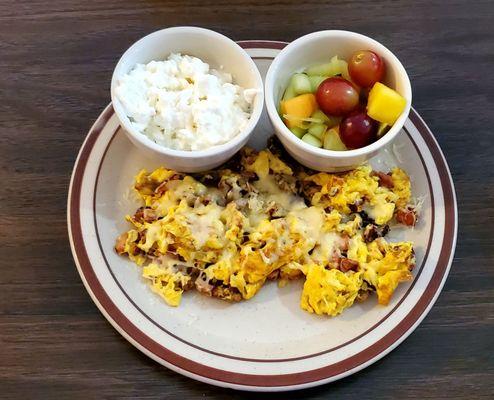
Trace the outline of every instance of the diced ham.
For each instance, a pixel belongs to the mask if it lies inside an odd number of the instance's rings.
[[[372,171],[371,176],[377,176],[379,181],[379,185],[385,187],[389,189],[391,189],[394,187],[394,183],[391,176],[382,172],[376,171]]]
[[[353,271],[357,271],[359,266],[359,265],[358,261],[353,260],[346,258],[340,258],[339,267],[339,268],[342,272],[346,272],[351,270]]]
[[[116,252],[120,255],[126,253],[125,248],[126,243],[128,235],[127,231],[117,238],[116,242],[115,247]]]
[[[405,208],[407,209],[399,209],[396,213],[396,221],[407,226],[415,226],[415,225],[417,221],[417,215],[414,209],[410,208]]]
[[[275,280],[279,278],[280,274],[280,273],[279,269],[277,269],[273,271],[267,276],[268,281],[269,280]]]

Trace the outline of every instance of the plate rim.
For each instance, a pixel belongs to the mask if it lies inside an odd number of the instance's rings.
[[[114,282],[126,298],[140,314],[155,326],[169,336],[189,346],[198,350],[212,355],[237,361],[241,361],[259,363],[282,363],[299,361],[325,355],[340,349],[353,343],[365,336],[371,333],[380,326],[397,311],[402,304],[412,292],[427,262],[432,245],[432,241],[434,234],[435,210],[435,198],[430,175],[423,156],[415,140],[407,127],[403,128],[419,157],[425,172],[431,200],[431,225],[429,231],[427,244],[421,264],[414,268],[415,275],[413,280],[406,291],[397,303],[392,308],[388,306],[388,312],[373,325],[364,332],[347,341],[333,347],[313,353],[304,355],[287,358],[249,358],[227,354],[207,349],[189,341],[175,334],[149,316],[132,298],[115,275],[109,261],[108,253],[102,244],[97,215],[97,201],[100,173],[107,154],[113,142],[123,127],[117,126],[113,131],[110,138],[105,145],[106,146],[100,159],[94,182],[94,194],[92,204],[92,209],[93,213],[92,218],[96,237],[96,241],[104,263],[108,271]]]
[[[73,227],[81,222],[71,214],[79,212],[77,205],[80,198],[80,192],[74,197],[74,187],[80,187],[84,176],[85,164],[101,132],[113,115],[111,102],[100,115],[89,131],[82,145],[76,160],[70,182],[67,209],[67,218],[69,238],[72,252],[78,271],[84,284],[92,299],[109,322],[131,343],[156,361],[180,373],[207,383],[239,389],[272,391],[277,390],[292,390],[321,384],[341,378],[362,369],[386,355],[397,346],[414,330],[427,314],[439,295],[448,275],[454,255],[456,243],[458,223],[456,196],[454,185],[447,163],[438,143],[423,120],[413,108],[408,118],[422,136],[436,164],[445,202],[445,223],[449,218],[453,223],[451,230],[445,230],[439,260],[446,256],[443,267],[438,274],[438,262],[426,289],[409,314],[405,315],[395,327],[382,338],[362,351],[337,363],[314,370],[282,375],[262,375],[238,373],[217,369],[188,359],[165,348],[148,337],[128,320],[107,294],[95,276],[91,276],[91,285],[80,264],[79,256],[87,263],[91,264],[84,247],[76,248]],[[242,47],[252,49],[262,48],[280,50],[287,42],[273,41],[253,40],[238,42]],[[367,359],[353,364],[350,368],[344,366],[351,360],[363,357]],[[161,356],[150,350],[155,345],[161,346]],[[97,290],[104,299],[109,311],[102,303],[93,289]],[[413,321],[402,327],[398,335],[395,331],[411,317]],[[84,242],[80,229],[76,232],[76,240]],[[367,354],[377,346],[384,346],[375,353]],[[327,368],[338,369],[336,366],[342,367],[339,372],[329,372]],[[426,305],[411,315],[423,301]],[[124,322],[127,328],[132,327],[128,332],[121,326]],[[144,339],[141,343],[135,339],[135,335]],[[302,378],[308,374],[312,376],[308,379]],[[430,287],[434,282],[435,286],[431,291]],[[446,240],[447,233],[451,236]],[[424,300],[426,293],[429,297]]]

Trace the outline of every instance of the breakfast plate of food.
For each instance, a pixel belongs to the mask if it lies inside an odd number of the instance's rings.
[[[403,66],[387,48],[365,36],[343,31],[325,31],[307,35],[289,44],[275,41],[244,41],[236,43],[219,34],[200,28],[183,27],[161,30],[136,42],[119,60],[112,81],[112,102],[99,116],[86,137],[74,167],[68,197],[68,229],[73,256],[84,285],[103,315],[134,346],[166,367],[197,380],[221,386],[252,391],[277,391],[299,389],[331,382],[361,370],[390,352],[416,328],[435,302],[448,275],[456,244],[457,212],[454,188],[447,164],[435,137],[411,105],[411,86]]]

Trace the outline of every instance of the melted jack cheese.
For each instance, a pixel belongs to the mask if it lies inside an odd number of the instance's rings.
[[[382,238],[368,242],[364,240],[362,217],[350,209],[358,207],[379,225],[385,224],[392,218],[397,202],[407,202],[410,193],[408,177],[400,169],[392,172],[398,189],[394,191],[380,186],[367,165],[344,175],[335,175],[324,173],[295,175],[288,165],[267,150],[257,154],[249,151],[242,161],[242,167],[251,177],[227,170],[220,171],[220,182],[211,187],[190,176],[179,176],[173,171],[160,168],[150,173],[143,171],[137,175],[135,188],[153,217],[148,218],[126,217],[134,226],[125,236],[125,253],[143,268],[143,276],[151,281],[151,287],[173,306],[178,305],[183,291],[193,285],[204,291],[216,286],[229,291],[221,297],[230,300],[235,292],[244,299],[250,299],[259,291],[271,274],[278,273],[282,283],[298,274],[306,277],[301,300],[301,307],[308,312],[334,316],[353,304],[359,293],[373,288],[377,293],[380,304],[387,304],[398,283],[411,279],[410,270],[414,263],[412,243],[388,243]],[[296,179],[311,190],[311,197],[303,199],[290,185]],[[346,258],[357,265],[358,269],[340,270],[339,263]]]

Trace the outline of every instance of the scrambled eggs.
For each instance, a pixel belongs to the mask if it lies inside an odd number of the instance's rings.
[[[371,291],[376,293],[380,304],[387,304],[398,284],[411,279],[415,261],[412,242],[388,243],[384,238],[389,229],[387,225],[401,208],[410,211],[410,181],[405,172],[396,167],[388,174],[375,172],[367,164],[345,174],[316,173],[283,161],[279,154],[266,150],[259,152],[244,148],[237,159],[220,169],[201,174],[187,175],[161,168],[149,173],[143,170],[136,176],[134,188],[144,204],[133,216],[126,216],[133,228],[119,237],[115,247],[118,253],[126,255],[142,268],[143,277],[149,280],[153,290],[172,306],[178,306],[183,292],[194,288],[202,293],[225,300],[236,301],[251,299],[268,280],[278,280],[281,286],[293,279],[305,278],[300,304],[301,308],[311,313],[335,316],[358,300],[364,300]]]

